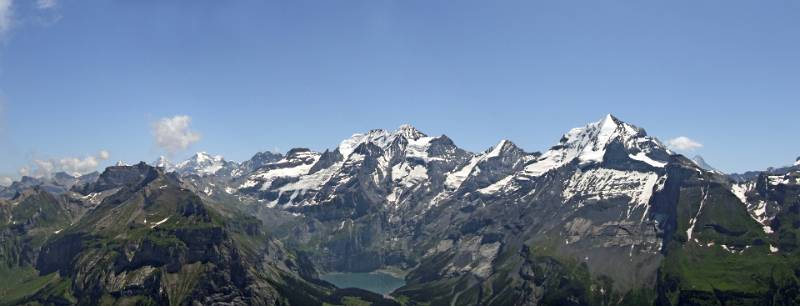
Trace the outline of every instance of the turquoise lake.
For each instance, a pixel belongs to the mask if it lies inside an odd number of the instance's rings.
[[[340,288],[357,288],[381,294],[387,294],[404,285],[406,285],[404,279],[396,277],[386,273],[379,272],[357,273],[346,273],[336,272],[334,273],[320,275],[320,279],[324,280],[333,284]]]

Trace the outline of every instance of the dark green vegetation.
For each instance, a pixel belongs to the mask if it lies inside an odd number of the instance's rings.
[[[722,182],[715,182],[713,176],[688,178],[677,188],[677,218],[671,219],[675,229],[666,236],[664,250],[665,258],[659,271],[657,304],[714,305],[724,305],[733,303],[737,305],[794,305],[798,303],[798,259],[794,254],[787,252],[772,253],[770,246],[775,244],[775,238],[766,234],[758,223],[752,219],[742,207],[740,202]],[[691,240],[687,234],[692,222],[695,218]]]
[[[666,256],[659,274],[658,285],[658,304],[719,305],[800,305],[800,257],[793,246],[797,244],[796,232],[800,223],[787,222],[796,218],[800,201],[800,184],[776,184],[769,186],[766,173],[759,177],[758,187],[747,195],[749,199],[775,200],[779,211],[771,223],[773,234],[766,234],[758,223],[739,208],[737,199],[718,182],[694,181],[681,187],[677,210],[695,211],[701,197],[706,196],[704,209],[697,217],[692,241],[687,241],[688,219],[677,219],[677,230],[667,237],[665,250]],[[786,175],[792,176],[797,174],[796,170]]]
[[[155,168],[141,164],[133,167],[112,167],[92,186],[87,187],[87,194],[117,189],[95,207],[79,218],[67,210],[64,201],[38,189],[0,205],[0,217],[11,222],[4,222],[2,229],[0,280],[0,304],[33,304],[174,305],[228,303],[247,305],[293,305],[352,304],[359,301],[380,304],[393,304],[381,296],[358,290],[340,290],[326,283],[314,280],[314,267],[301,267],[304,261],[267,235],[260,221],[224,204],[216,203],[207,204],[192,192],[181,187],[176,177],[165,175]]]

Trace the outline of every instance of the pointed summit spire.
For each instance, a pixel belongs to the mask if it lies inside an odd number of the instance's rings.
[[[408,139],[412,140],[416,140],[423,137],[424,137],[428,136],[411,125],[409,124],[403,124],[396,130],[395,134],[401,135]]]
[[[518,149],[514,143],[506,139],[502,139],[499,143],[492,147],[486,157],[488,158],[495,157],[499,156],[505,152],[515,149]]]
[[[651,165],[661,165],[664,161],[663,156],[667,155],[665,147],[654,138],[648,137],[645,131],[640,128],[622,121],[610,114],[606,114],[601,120],[582,127],[574,128],[563,136],[558,146],[544,153],[537,163],[530,165],[526,170],[529,175],[538,176],[552,169],[563,166],[576,159],[582,165],[603,162],[608,146],[612,143],[616,142],[624,146],[626,150],[630,150],[631,154],[640,160],[646,157],[648,161],[652,159],[646,155],[654,151],[659,151],[663,153],[661,159],[652,161]]]
[[[599,124],[601,127],[606,126],[616,126],[622,123],[618,118],[609,113],[604,116],[602,120],[600,120]]]

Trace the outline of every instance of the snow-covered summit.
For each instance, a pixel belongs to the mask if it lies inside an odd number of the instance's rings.
[[[374,129],[364,134],[358,133],[354,134],[349,138],[342,141],[338,148],[339,152],[346,158],[360,145],[369,143],[383,149],[387,148],[395,141],[401,138],[408,142],[413,142],[423,140],[428,140],[433,139],[409,124],[403,124],[396,130],[391,132],[383,129]]]
[[[266,196],[272,205],[303,205],[332,200],[331,196],[340,190],[354,187],[353,182],[362,182],[371,181],[376,186],[389,186],[387,200],[395,204],[401,203],[414,190],[418,191],[429,188],[430,176],[442,175],[468,159],[472,155],[455,146],[447,136],[430,137],[407,123],[393,131],[374,129],[364,133],[358,133],[340,142],[336,150],[319,153],[306,150],[290,151],[282,160],[268,164],[246,177],[237,189],[246,193]]]
[[[174,170],[174,166],[171,161],[170,161],[164,156],[159,156],[159,158],[155,160],[152,164],[153,166],[165,169],[165,171],[170,172]]]
[[[695,155],[691,160],[699,167],[705,170],[710,171],[717,171],[714,167],[707,163],[702,156],[698,155]]]
[[[515,144],[508,140],[504,139],[494,146],[488,151],[487,150],[486,158],[491,158],[500,156],[503,152],[506,152],[510,150],[517,149],[518,149]]]
[[[401,135],[407,139],[412,140],[416,140],[423,137],[426,137],[427,135],[417,129],[409,124],[402,124],[394,133],[394,134],[399,135]]]
[[[445,186],[451,190],[459,188],[463,183],[471,178],[479,178],[481,183],[476,184],[480,186],[495,182],[502,178],[510,176],[511,173],[517,171],[521,166],[537,157],[539,153],[526,153],[509,140],[503,139],[494,146],[480,154],[473,156],[471,160],[461,167],[448,174],[445,181]]]
[[[226,161],[221,155],[211,155],[205,152],[198,152],[188,159],[175,165],[175,171],[181,174],[211,175],[216,173],[234,163]]]
[[[648,136],[643,129],[624,122],[609,114],[597,122],[591,123],[583,127],[574,128],[564,135],[558,144],[546,152],[534,163],[526,167],[526,174],[533,176],[538,176],[550,170],[563,166],[575,160],[581,165],[603,162],[610,145],[615,142],[624,146],[625,150],[629,152],[631,159],[642,161],[655,167],[663,167],[665,163],[667,148],[656,139]],[[658,153],[655,157],[652,153]]]
[[[795,162],[794,165],[795,166],[800,166],[800,157],[798,157]]]

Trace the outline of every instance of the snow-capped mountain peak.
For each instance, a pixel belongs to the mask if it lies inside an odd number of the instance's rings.
[[[603,119],[598,122],[589,124],[586,127],[573,129],[567,134],[562,142],[563,145],[573,150],[566,152],[575,154],[581,163],[601,162],[606,151],[608,144],[615,140],[621,140],[626,143],[630,138],[647,135],[643,130],[631,125],[627,124],[608,114]]]
[[[220,155],[216,155],[212,156],[206,152],[202,151],[196,153],[189,159],[199,163],[206,163],[220,161],[224,160],[224,158]],[[189,161],[188,160],[183,162],[185,163]]]
[[[710,171],[717,171],[717,170],[706,162],[703,157],[699,155],[695,155],[691,160],[699,167],[705,170]]]
[[[339,152],[345,157],[348,157],[360,145],[370,143],[382,149],[388,148],[396,139],[401,138],[405,139],[408,142],[418,141],[424,138],[429,138],[427,135],[412,126],[407,124],[403,124],[395,131],[391,132],[381,129],[375,129],[371,130],[365,134],[358,133],[353,135],[349,138],[342,141],[338,148]]]
[[[403,124],[393,133],[396,135],[401,135],[407,139],[410,140],[416,140],[423,137],[426,137],[427,135],[409,124]]]
[[[538,176],[552,169],[560,167],[569,163],[576,159],[580,165],[585,165],[603,162],[610,144],[617,142],[623,145],[630,154],[630,158],[644,162],[656,167],[664,167],[664,161],[654,160],[650,153],[656,151],[662,153],[658,159],[664,159],[667,149],[656,139],[648,136],[644,130],[633,125],[624,122],[609,114],[597,122],[591,123],[583,127],[574,128],[564,135],[558,144],[543,154],[537,161],[526,168],[526,174],[533,176]]]
[[[501,155],[503,151],[504,152],[510,150],[517,147],[510,141],[505,139],[503,139],[496,145],[490,149],[486,157],[487,158],[497,157]]]
[[[164,156],[159,156],[159,158],[154,161],[153,164],[156,168],[157,167],[165,169],[165,171],[169,172],[174,170],[174,166],[171,161],[170,161]]]
[[[374,129],[365,134],[359,134],[361,133],[354,134],[349,138],[342,141],[338,148],[339,152],[345,157],[346,157],[353,153],[358,146],[365,143],[372,143],[382,147],[386,146],[389,142],[390,133],[384,130],[380,129]]]
[[[798,157],[795,162],[794,165],[795,166],[800,166],[800,157]]]
[[[232,162],[228,162],[220,155],[211,155],[205,152],[198,152],[190,158],[182,162],[175,165],[175,169],[182,174],[189,174],[208,175],[215,174],[230,164]]]
[[[519,167],[538,156],[538,153],[526,153],[509,140],[503,139],[496,145],[480,154],[473,156],[470,161],[447,175],[445,182],[445,186],[451,190],[459,188],[465,182],[474,177],[483,176],[480,179],[483,185],[496,182],[503,178],[511,179],[510,174],[519,170]]]

